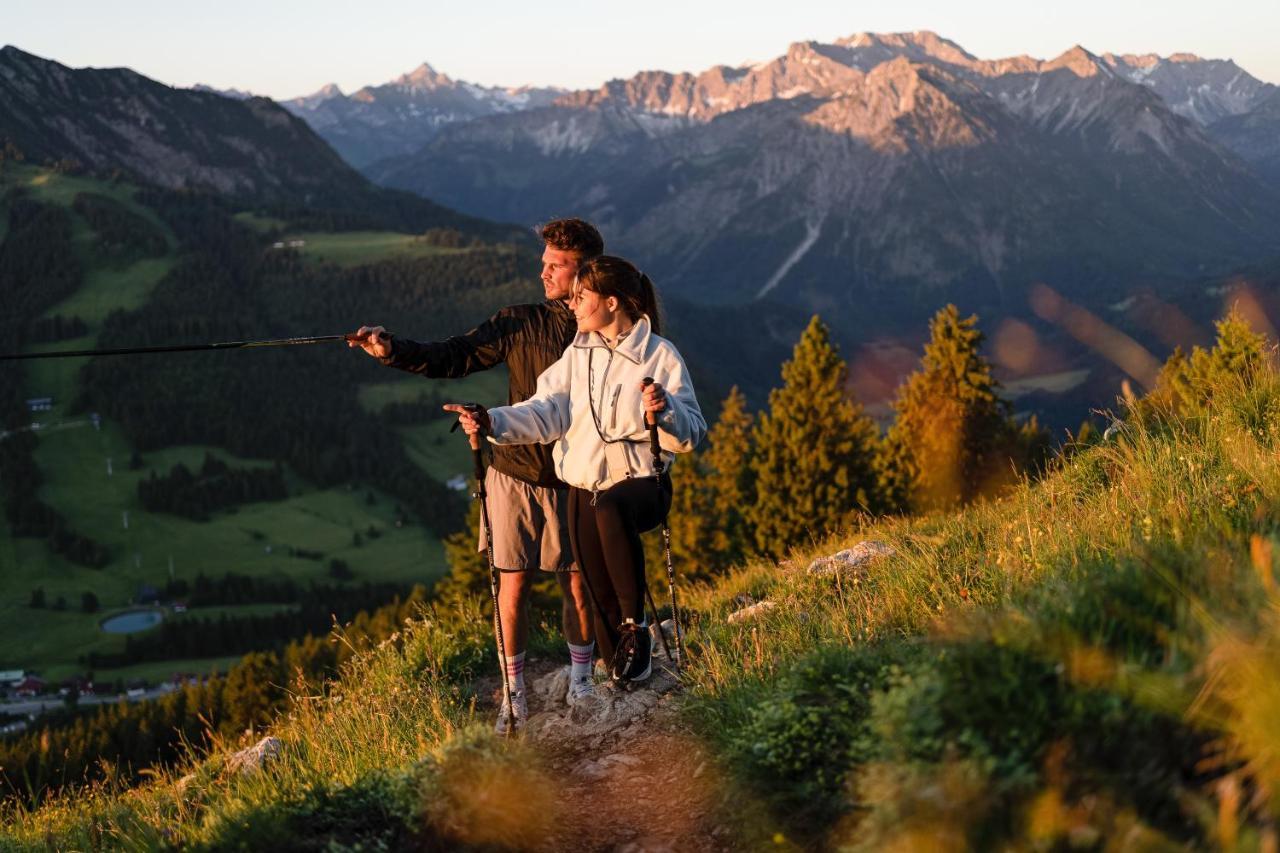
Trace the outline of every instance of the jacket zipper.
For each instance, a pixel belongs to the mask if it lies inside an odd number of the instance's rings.
[[[610,349],[604,370],[602,374],[599,402],[600,411],[603,412],[607,387],[608,372],[611,366],[613,357],[613,350]]]
[[[608,350],[608,356],[605,367],[602,373],[600,393],[600,409],[603,410],[604,406],[605,394],[607,387],[608,372],[611,366],[614,354],[613,348]],[[591,506],[595,507],[599,492],[598,486],[592,489],[592,495]],[[605,438],[601,436],[602,442]]]
[[[610,424],[610,430],[612,431],[616,430],[617,412],[617,407],[618,401],[622,387],[620,383],[615,388],[612,398],[612,412]]]

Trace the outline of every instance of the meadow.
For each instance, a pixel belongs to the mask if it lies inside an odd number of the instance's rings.
[[[415,523],[407,523],[394,500],[374,487],[318,487],[286,469],[289,497],[283,501],[240,505],[199,522],[142,508],[137,484],[153,472],[163,475],[178,463],[195,470],[209,453],[237,468],[267,467],[270,462],[233,455],[214,446],[171,446],[138,457],[117,423],[79,406],[82,359],[47,359],[8,364],[4,370],[22,370],[27,396],[52,398],[51,410],[32,413],[32,426],[40,440],[35,456],[42,478],[37,495],[69,520],[77,532],[107,546],[111,562],[97,570],[73,564],[38,540],[14,538],[5,524],[0,529],[0,668],[33,670],[54,681],[83,672],[82,655],[122,649],[123,638],[102,633],[98,622],[133,602],[144,585],[161,590],[168,581],[221,576],[229,572],[331,584],[327,566],[335,559],[352,567],[353,582],[430,583],[446,569],[439,536]],[[178,260],[178,239],[129,184],[70,175],[8,162],[0,173],[0,200],[8,189],[20,188],[30,199],[63,207],[71,214],[73,249],[84,271],[80,289],[46,311],[44,317],[80,318],[87,332],[56,343],[28,344],[26,352],[93,348],[108,314],[140,308]],[[155,228],[168,248],[156,257],[103,258],[96,244],[99,236],[72,207],[82,192],[110,199]],[[406,234],[361,232],[340,234],[305,234],[304,256],[350,267],[400,255],[451,252]],[[375,418],[387,402],[412,399],[422,390],[496,402],[505,399],[505,372],[454,383],[428,383],[405,375],[374,382],[360,389],[361,405]],[[447,417],[400,427],[416,464],[441,481],[471,470],[465,441],[449,434]],[[94,674],[100,681],[150,677],[175,671],[226,671],[228,659],[218,658],[102,670]],[[246,212],[235,218],[260,229],[277,228],[285,223]],[[81,599],[87,591],[97,596],[98,612],[81,612]],[[33,591],[43,590],[48,607],[29,607]],[[254,614],[254,606],[226,608],[227,613]],[[245,363],[274,355],[267,351],[250,353]],[[0,226],[8,227],[7,210],[0,209]],[[292,556],[300,548],[311,556]]]
[[[758,558],[686,590],[690,659],[675,725],[713,758],[719,793],[714,815],[682,815],[682,790],[662,793],[666,821],[715,819],[732,828],[734,849],[943,850],[996,849],[1275,850],[1280,770],[1276,762],[1280,635],[1277,542],[1280,537],[1280,377],[1270,368],[1260,374],[1219,378],[1205,407],[1187,411],[1150,402],[1122,412],[1104,439],[1066,449],[1045,475],[954,511],[860,521],[774,561]],[[534,744],[503,742],[486,733],[476,707],[489,637],[472,606],[436,605],[351,660],[323,692],[301,696],[270,730],[283,743],[280,758],[255,774],[227,772],[231,742],[159,774],[128,792],[107,784],[29,812],[13,805],[8,815],[9,847],[229,849],[235,847],[398,849],[536,848],[551,816],[509,811],[493,798],[493,784],[558,786]],[[811,561],[867,540],[892,550],[874,562],[824,575],[808,571]],[[730,622],[728,615],[751,602],[774,603],[753,619]]]

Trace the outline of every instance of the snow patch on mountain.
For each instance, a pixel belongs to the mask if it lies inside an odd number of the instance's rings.
[[[778,286],[787,274],[809,251],[817,241],[822,232],[822,220],[814,222],[806,222],[806,233],[801,242],[782,263],[778,269],[756,294],[756,300],[762,299]]]

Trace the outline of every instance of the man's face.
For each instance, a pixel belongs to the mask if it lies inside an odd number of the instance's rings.
[[[548,245],[544,249],[542,257],[542,278],[546,299],[568,299],[571,295],[579,259],[577,253],[554,248]]]

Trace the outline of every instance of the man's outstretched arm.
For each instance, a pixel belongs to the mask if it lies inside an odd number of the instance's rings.
[[[504,309],[467,333],[436,342],[419,342],[390,335],[383,326],[361,326],[348,345],[360,348],[386,365],[433,378],[460,378],[469,374],[491,368],[506,361],[514,340],[525,324],[511,309]]]

